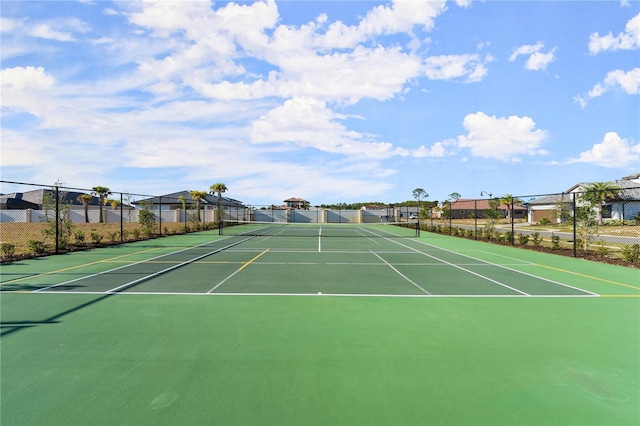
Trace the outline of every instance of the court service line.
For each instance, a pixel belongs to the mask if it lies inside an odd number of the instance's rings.
[[[173,270],[192,263],[196,261],[209,256],[220,252],[228,248],[242,243],[253,238],[253,236],[237,241],[227,246],[220,248],[199,256],[195,258],[191,259],[154,273],[145,276],[122,285],[106,291],[105,293],[112,293],[119,292],[127,288],[138,284],[145,281]]]
[[[388,239],[391,241],[402,246],[413,250],[416,252],[434,259],[476,276],[504,287],[521,294],[527,296],[532,296],[527,293],[493,279],[460,266],[446,261],[435,256],[423,252],[419,250],[395,241]],[[479,258],[475,260],[480,260]],[[488,261],[484,263],[489,263]]]
[[[392,265],[372,250],[369,250],[371,254],[375,256],[399,275],[407,281],[419,289],[426,294],[428,295],[432,294],[425,289],[419,285],[403,274]]]
[[[0,287],[2,285],[11,283],[11,284],[33,278],[37,278],[40,277],[68,271],[96,264],[103,263],[108,263],[121,258],[151,251],[159,250],[161,248],[151,248],[153,249],[148,249],[122,255],[106,259],[91,262],[60,269],[44,273],[36,274],[10,280],[0,283]]]
[[[223,292],[213,293],[191,292],[148,292],[130,291],[114,293],[113,296],[190,296],[201,297],[212,296],[216,297],[235,296],[268,297],[272,296],[281,297],[289,297],[293,296],[298,297],[359,297],[366,298],[371,297],[394,298],[478,298],[482,299],[505,298],[522,298],[522,295],[512,294],[495,295],[487,294],[380,294],[374,293],[370,294],[362,293],[323,293],[319,295],[316,293],[263,293],[250,292],[244,293]],[[529,298],[562,299],[591,297],[584,295],[530,295]],[[76,294],[89,295],[104,294],[103,292],[93,291],[66,291],[62,294]],[[616,298],[640,298],[640,295],[601,295],[601,297]],[[40,294],[61,294],[61,292],[51,291],[45,291]],[[32,293],[16,291],[15,293]]]
[[[626,287],[638,290],[640,290],[640,287],[622,283],[619,282],[593,276],[572,271],[560,268],[553,267],[537,263],[526,261],[519,259],[507,256],[501,255],[483,250],[481,250],[482,253],[513,260],[517,260],[525,263],[522,265],[537,266],[548,269],[555,270],[561,272],[595,280]]]
[[[602,278],[600,278],[576,272],[563,269],[535,263],[532,263],[532,265],[554,270],[565,273],[576,275],[582,277],[604,282],[607,283],[626,287],[631,288],[636,290],[640,290],[640,287],[622,283]]]
[[[206,293],[211,293],[227,281],[245,268],[250,264],[254,262],[257,259],[269,251],[269,247],[262,252],[244,264],[239,268],[220,282]]]
[[[193,247],[190,247],[157,256],[144,260],[124,265],[119,267],[96,273],[92,274],[82,277],[56,284],[41,288],[33,291],[34,292],[41,292],[57,287],[79,281],[85,279],[109,273],[129,267],[137,265],[143,263],[155,260],[167,256],[182,252],[191,249],[195,247],[200,247],[210,243],[210,241]],[[134,253],[132,254],[136,254],[144,252],[144,251]],[[93,262],[95,263],[99,263],[104,261]],[[227,238],[225,238],[218,240],[220,241]],[[115,259],[114,257],[109,260]],[[155,248],[151,250],[156,250]]]
[[[584,289],[573,286],[553,280],[548,279],[534,274],[528,273],[511,268],[502,265],[487,261],[471,256],[462,253],[439,247],[421,241],[417,241],[421,244],[440,250],[468,258],[480,262],[493,266],[514,272],[519,274],[524,275],[554,284],[589,294],[598,298],[599,294],[588,291]],[[417,248],[416,251],[421,252]]]

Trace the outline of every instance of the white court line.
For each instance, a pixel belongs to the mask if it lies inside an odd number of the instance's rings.
[[[393,266],[388,262],[380,256],[371,250],[370,249],[370,253],[377,257],[379,259],[399,275],[407,281],[419,289],[426,294],[431,294],[425,289],[400,272]]]
[[[600,295],[583,289],[559,282],[542,277],[532,274],[521,271],[498,264],[480,259],[472,256],[466,255],[462,253],[438,247],[421,241],[416,241],[419,243],[440,250],[472,259],[476,261],[482,262],[488,265],[494,266],[534,278],[554,284],[565,287],[585,293],[589,294],[590,296],[599,297]],[[536,265],[532,263],[528,263],[531,265]],[[513,260],[519,260],[518,258]]]
[[[237,274],[249,265],[251,264],[257,259],[269,251],[270,249],[267,248],[262,252],[256,256],[252,259],[245,263],[239,268],[220,282],[207,292],[207,293],[211,293],[221,286],[222,285],[231,278]]]
[[[49,289],[79,281],[101,275],[106,274],[123,269],[137,265],[143,263],[155,260],[178,253],[189,250],[195,248],[201,247],[211,243],[211,241],[209,241],[196,246],[190,247],[164,254],[140,261],[132,263],[127,264],[119,267],[96,273],[60,283],[41,288],[33,291],[34,292],[43,292]],[[230,237],[226,237],[215,241],[221,241]]]
[[[478,298],[482,299],[503,298],[522,298],[521,295],[508,294],[502,295],[492,295],[472,294],[468,295],[460,294],[449,295],[443,294],[391,294],[325,293],[320,294],[314,293],[233,293],[226,293],[220,292],[212,293],[190,292],[144,292],[131,291],[127,292],[121,292],[109,293],[113,296],[193,296],[201,297],[206,296],[245,296],[260,297],[264,296],[301,297],[364,297],[411,298]],[[526,298],[533,298],[560,299],[593,297],[589,295],[531,295]],[[103,295],[103,292],[93,291],[44,291],[40,294],[58,294]]]
[[[390,240],[402,246],[413,250],[418,253],[442,262],[476,276],[511,290],[526,296],[531,296],[527,293],[493,279],[480,274],[455,264],[451,263],[432,255],[422,252],[418,250],[395,241]],[[480,261],[480,259],[475,259]]]
[[[118,292],[126,288],[147,280],[154,277],[158,276],[167,272],[192,263],[196,261],[211,255],[222,251],[229,247],[235,246],[255,237],[249,237],[244,239],[237,241],[233,243],[228,246],[217,249],[197,257],[175,265],[157,272],[150,274],[130,282],[124,284],[109,290],[105,291],[105,293],[111,293]]]

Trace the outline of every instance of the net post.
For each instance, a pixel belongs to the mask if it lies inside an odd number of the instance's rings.
[[[416,222],[416,237],[420,237],[420,221],[419,218]]]
[[[222,220],[219,220],[218,223],[218,229],[219,235],[223,235],[223,224]]]

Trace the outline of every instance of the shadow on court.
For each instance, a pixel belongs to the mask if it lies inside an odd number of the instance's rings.
[[[59,323],[61,318],[102,301],[107,298],[113,296],[112,294],[97,296],[88,296],[92,299],[81,304],[70,307],[56,314],[40,320],[30,319],[18,319],[22,316],[26,316],[35,317],[39,314],[46,315],[43,311],[48,310],[57,305],[51,303],[51,298],[47,298],[48,304],[41,303],[37,305],[32,304],[34,295],[19,295],[15,300],[21,300],[9,306],[3,306],[2,314],[0,317],[0,337],[4,337],[19,331],[43,325],[51,325]],[[6,317],[15,317],[7,321]]]

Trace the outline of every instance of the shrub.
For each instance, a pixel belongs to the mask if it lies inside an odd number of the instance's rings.
[[[635,244],[631,245],[628,245],[623,248],[622,253],[623,259],[627,262],[632,263],[636,263],[640,261],[640,244]]]
[[[119,233],[118,231],[114,231],[112,232],[108,232],[107,236],[111,242],[115,242],[117,239],[119,235]]]
[[[32,252],[36,254],[42,254],[46,252],[46,247],[44,243],[44,242],[36,240],[29,240],[28,242],[28,246],[31,251]]]
[[[136,240],[138,240],[140,238],[141,234],[141,230],[137,228],[134,228],[132,231],[133,238]]]
[[[102,235],[95,232],[91,232],[90,236],[93,243],[98,244],[102,241],[103,237]]]
[[[532,241],[534,246],[536,247],[540,247],[542,243],[543,239],[540,234],[539,232],[534,232],[532,235]]]
[[[639,213],[635,215],[634,220],[634,221],[636,225],[640,225],[640,213]]]
[[[15,245],[11,243],[6,243],[5,241],[4,243],[0,243],[0,250],[2,254],[2,257],[10,257],[14,255],[15,253]]]
[[[597,253],[603,256],[607,256],[611,254],[612,251],[610,247],[606,246],[604,242],[602,241],[600,241],[597,248]]]
[[[518,241],[520,245],[525,246],[528,244],[530,238],[531,237],[527,234],[520,233],[522,234],[518,234]]]
[[[74,234],[74,237],[77,243],[83,243],[85,240],[85,233],[81,230],[76,230]]]
[[[551,223],[550,219],[546,217],[543,217],[539,222],[540,225],[550,225]]]
[[[560,237],[556,235],[552,234],[551,239],[551,245],[553,250],[557,250],[560,249]]]

